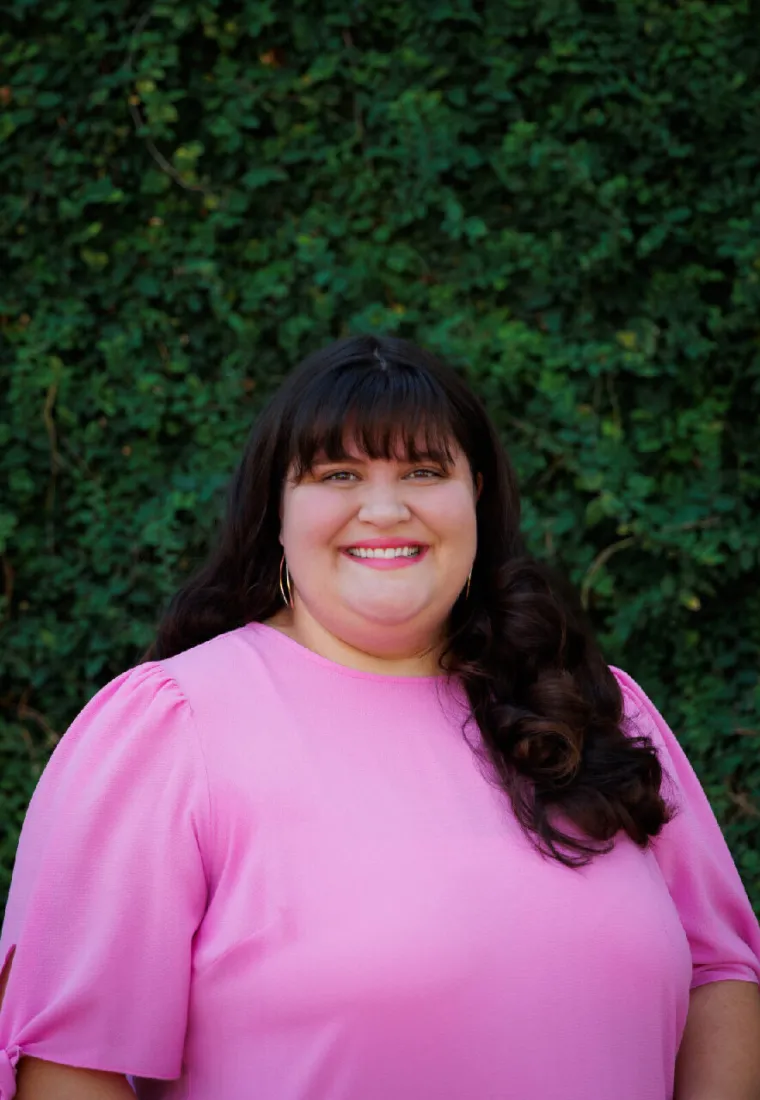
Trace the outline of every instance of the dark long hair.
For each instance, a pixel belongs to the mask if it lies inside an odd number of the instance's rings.
[[[209,558],[172,598],[144,660],[163,659],[250,622],[266,621],[283,607],[279,588],[281,491],[289,468],[307,472],[320,450],[332,461],[343,460],[348,425],[354,442],[369,458],[389,458],[403,453],[416,462],[420,439],[430,456],[449,462],[452,439],[463,449],[474,475],[482,475],[482,491],[477,504],[477,549],[468,599],[458,599],[451,611],[441,669],[462,681],[498,784],[507,792],[519,823],[541,853],[574,867],[610,850],[620,829],[643,849],[674,813],[661,796],[662,771],[652,742],[623,730],[623,694],[567,581],[527,552],[520,531],[520,500],[516,476],[483,405],[454,370],[426,351],[402,339],[367,335],[343,339],[307,357],[285,380],[254,426],[229,488],[226,514]]]

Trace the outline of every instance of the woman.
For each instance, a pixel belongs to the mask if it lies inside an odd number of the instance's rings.
[[[0,1018],[0,1097],[19,1100],[113,1098],[137,1096],[202,1100],[645,1100],[747,1100],[758,1088],[760,930],[700,784],[664,720],[630,676],[606,665],[591,635],[546,570],[529,558],[520,539],[516,481],[483,408],[452,370],[404,340],[358,337],[327,347],[288,377],[254,431],[230,489],[228,513],[209,561],[173,599],[146,660],[101,689],[59,743],[33,797],[22,834],[2,939],[8,985]]]

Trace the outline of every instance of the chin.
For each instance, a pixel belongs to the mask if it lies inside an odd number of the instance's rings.
[[[392,626],[414,621],[424,610],[424,606],[416,607],[411,605],[409,600],[400,600],[396,603],[390,603],[386,600],[380,601],[364,601],[346,605],[351,612],[360,619],[374,624]]]
[[[389,631],[408,630],[410,635],[426,634],[434,630],[438,617],[432,614],[428,605],[411,606],[408,601],[397,606],[364,604],[350,607],[351,611],[356,618],[372,629],[385,629]]]
[[[374,627],[400,627],[413,622],[417,617],[414,613],[410,613],[408,609],[400,609],[396,612],[386,610],[362,609],[354,609],[354,614],[363,622]]]

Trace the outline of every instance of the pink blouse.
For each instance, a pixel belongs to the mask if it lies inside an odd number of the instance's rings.
[[[674,1065],[693,987],[720,980],[760,981],[760,929],[706,797],[674,735],[641,689],[618,669],[631,728],[653,736],[681,811],[646,853],[621,836],[612,852],[577,871],[537,855],[462,732],[464,693],[439,678],[403,678],[361,673],[319,657],[267,625],[250,624],[165,661],[142,664],[115,679],[91,700],[59,743],[34,793],[23,828],[0,946],[0,962],[16,951],[0,1019],[0,1099],[12,1100],[21,1055],[129,1075],[138,1097],[178,1100],[590,1100],[667,1100],[672,1096]]]

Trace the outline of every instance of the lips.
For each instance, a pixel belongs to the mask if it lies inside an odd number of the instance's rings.
[[[347,549],[344,553],[353,558],[380,560],[388,560],[400,558],[419,558],[424,552],[424,548],[417,546],[406,545],[400,548],[385,548],[381,549],[375,548],[370,549],[362,547]]]
[[[429,547],[423,544],[406,542],[402,543],[396,542],[394,546],[381,548],[375,547],[352,546],[341,551],[346,558],[358,565],[383,570],[393,570],[411,567],[425,559]],[[398,553],[388,552],[401,548],[414,549],[412,553]],[[369,550],[376,551],[370,554]]]

